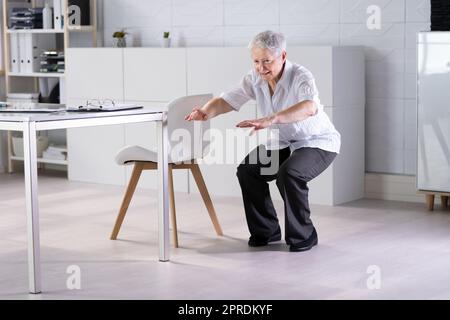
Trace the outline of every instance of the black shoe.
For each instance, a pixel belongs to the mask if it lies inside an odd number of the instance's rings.
[[[272,242],[281,240],[281,233],[279,233],[274,236],[273,236],[268,239],[259,239],[252,236],[249,238],[248,245],[251,247],[259,247],[268,245],[269,242]]]
[[[298,244],[294,245],[290,245],[290,246],[289,250],[292,252],[301,252],[309,250],[318,244],[318,237],[316,231],[314,227],[312,235],[306,240]]]

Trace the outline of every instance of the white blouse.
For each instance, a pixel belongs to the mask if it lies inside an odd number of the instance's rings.
[[[304,67],[286,60],[284,70],[282,76],[276,85],[275,92],[271,98],[270,94],[268,82],[262,79],[258,73],[254,70],[250,71],[242,80],[239,86],[232,90],[219,95],[237,111],[249,100],[255,100],[263,115],[268,116],[285,109],[305,100],[311,100],[315,102],[318,110],[317,114],[302,121],[286,124],[275,124],[270,127],[270,137],[266,143],[266,149],[271,150],[280,149],[289,147],[293,150],[304,147],[318,148],[324,150],[332,152],[339,153],[341,144],[340,135],[324,111],[319,98],[319,93],[312,73]]]

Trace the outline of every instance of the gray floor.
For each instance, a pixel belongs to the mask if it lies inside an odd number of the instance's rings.
[[[137,191],[118,241],[108,240],[124,188],[72,182],[57,176],[40,176],[40,185],[42,269],[44,294],[38,295],[27,295],[26,234],[23,177],[19,175],[0,175],[0,299],[450,299],[450,211],[425,212],[424,204],[363,200],[336,207],[312,206],[312,216],[319,234],[319,246],[306,253],[290,253],[284,242],[276,243],[264,248],[249,248],[246,243],[248,235],[241,198],[213,198],[225,235],[216,237],[199,195],[177,194],[180,248],[171,250],[171,263],[158,263],[156,196],[152,191]],[[68,266],[78,266],[81,271],[81,290],[67,289]],[[367,271],[374,265],[380,272],[380,289],[369,289],[367,283],[375,276]],[[275,202],[278,212],[283,213],[281,202]],[[279,215],[283,227],[283,216]]]

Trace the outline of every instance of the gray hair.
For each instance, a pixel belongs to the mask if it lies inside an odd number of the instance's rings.
[[[271,53],[277,56],[281,55],[282,52],[286,50],[286,41],[284,35],[281,33],[279,33],[268,30],[260,33],[255,36],[250,42],[248,46],[249,49],[258,48],[267,49],[271,51]]]

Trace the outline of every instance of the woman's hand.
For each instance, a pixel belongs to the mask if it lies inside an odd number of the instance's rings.
[[[193,108],[192,112],[188,115],[185,116],[185,120],[188,121],[206,121],[207,119],[207,114],[202,111],[201,112],[201,107],[197,106]]]
[[[241,128],[252,128],[250,135],[253,135],[256,131],[270,127],[274,122],[275,118],[275,116],[274,115],[267,117],[258,119],[250,120],[246,120],[241,122],[236,125],[236,127]]]

